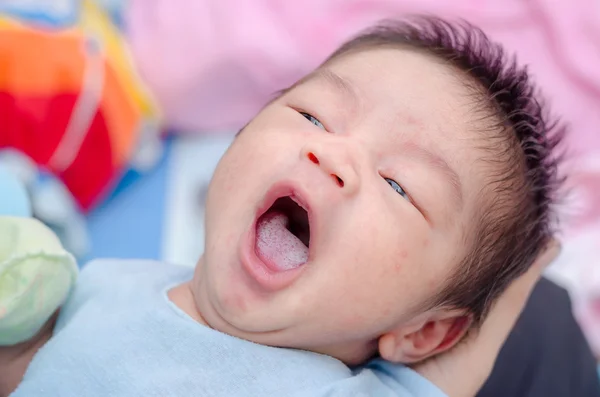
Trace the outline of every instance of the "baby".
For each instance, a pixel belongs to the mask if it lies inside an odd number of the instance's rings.
[[[563,130],[547,120],[526,71],[504,57],[501,48],[468,24],[454,24],[428,16],[383,24],[342,45],[320,68],[285,90],[244,127],[218,165],[207,194],[205,251],[195,270],[163,264],[134,261],[98,261],[85,267],[71,294],[61,308],[51,338],[34,356],[13,396],[442,396],[438,389],[403,364],[413,364],[449,350],[481,323],[493,302],[515,278],[524,273],[553,237],[553,205],[559,182],[555,152]]]

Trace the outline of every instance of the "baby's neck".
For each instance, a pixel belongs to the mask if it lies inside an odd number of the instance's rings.
[[[175,287],[168,291],[168,296],[171,301],[180,309],[193,319],[205,326],[209,326],[200,313],[196,306],[193,294],[190,286],[190,282],[186,282]]]
[[[351,367],[360,365],[376,356],[378,345],[377,338],[364,346],[358,346],[354,348],[342,345],[338,346],[328,346],[327,349],[307,349],[303,347],[297,347],[297,349],[306,350],[336,358]],[[207,327],[212,328],[204,319],[197,307],[191,287],[191,282],[189,281],[175,287],[168,291],[168,298],[181,310],[194,320]],[[236,336],[239,338],[251,340],[242,336]],[[215,329],[220,332],[224,332],[218,329]]]

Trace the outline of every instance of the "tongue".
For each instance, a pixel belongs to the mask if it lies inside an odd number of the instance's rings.
[[[269,212],[258,219],[256,234],[256,251],[258,256],[270,267],[274,270],[281,271],[291,270],[297,268],[305,263],[308,259],[308,247],[286,228],[289,221],[287,216],[278,212]]]

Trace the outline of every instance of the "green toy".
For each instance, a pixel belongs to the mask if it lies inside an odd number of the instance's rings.
[[[55,234],[38,220],[28,217],[26,213],[15,213],[5,207],[0,209],[0,346],[14,345],[32,338],[66,299],[77,278],[78,270],[74,257],[64,249]],[[10,195],[21,200],[24,195],[7,173],[0,170],[0,188],[5,202]],[[13,206],[9,208],[26,208],[26,206]]]

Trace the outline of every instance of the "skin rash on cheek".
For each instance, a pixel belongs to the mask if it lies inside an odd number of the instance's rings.
[[[401,250],[398,256],[398,260],[395,262],[394,267],[394,271],[398,273],[402,271],[403,267],[403,265],[408,256],[408,252],[405,250]]]

